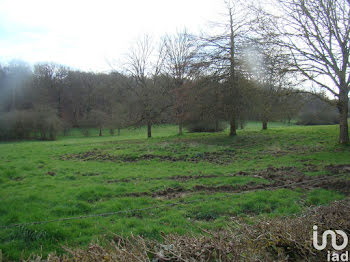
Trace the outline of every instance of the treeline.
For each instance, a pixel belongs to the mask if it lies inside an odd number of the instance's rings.
[[[183,31],[173,35],[166,35],[157,40],[147,36],[138,40],[131,48],[122,67],[115,71],[108,73],[83,72],[53,63],[39,63],[32,67],[25,63],[16,61],[0,66],[0,140],[37,138],[54,140],[58,132],[63,131],[66,135],[72,127],[79,127],[85,135],[89,135],[89,128],[99,128],[101,137],[103,128],[108,128],[112,134],[124,127],[135,126],[147,126],[147,136],[152,137],[152,125],[164,123],[173,123],[178,125],[180,135],[185,127],[191,131],[221,131],[229,124],[231,137],[236,135],[236,129],[244,127],[244,123],[249,120],[259,120],[262,124],[262,129],[266,129],[270,120],[290,121],[300,116],[300,124],[326,124],[339,122],[336,106],[341,113],[341,142],[346,142],[347,114],[348,95],[338,95],[338,100],[329,100],[325,94],[320,93],[300,92],[297,88],[305,79],[301,80],[295,55],[284,41],[285,37],[277,32],[273,18],[260,10],[253,9],[232,3],[227,5],[228,15],[221,33],[205,33],[195,36]],[[308,76],[305,71],[300,75]]]
[[[175,79],[167,74],[159,75],[157,80],[153,80],[150,87],[143,86],[133,77],[114,72],[106,74],[76,71],[61,65],[50,63],[37,64],[32,68],[27,64],[19,61],[15,61],[0,68],[1,77],[0,84],[0,140],[23,139],[31,139],[54,140],[59,132],[69,133],[70,128],[80,128],[84,135],[89,135],[89,128],[99,128],[102,137],[102,129],[108,128],[112,134],[118,134],[121,128],[132,126],[148,125],[148,136],[151,136],[151,129],[152,125],[164,123],[177,123],[181,134],[183,126],[194,132],[207,131],[211,132],[224,130],[229,119],[227,109],[231,104],[230,89],[225,82],[221,83],[205,76],[185,81],[181,85],[177,84]],[[298,94],[290,95],[289,90],[278,90],[272,89],[268,95],[268,90],[256,88],[253,83],[241,78],[239,87],[243,93],[242,107],[237,110],[236,128],[242,128],[247,120],[261,120],[263,128],[267,128],[267,122],[275,120],[290,121],[297,116],[302,104],[307,101]],[[315,106],[311,109],[317,113],[322,106]],[[160,82],[158,86],[152,86],[156,82]],[[145,77],[146,81],[152,80]],[[306,119],[312,120],[313,116]]]
[[[71,70],[64,66],[51,63],[36,64],[33,68],[24,62],[16,61],[0,68],[0,139],[26,139],[31,138],[54,139],[59,131],[68,132],[73,127],[80,127],[87,136],[89,128],[95,127],[107,127],[113,129],[124,127],[127,123],[125,86],[123,86],[124,76],[117,73],[103,74],[91,73]]]

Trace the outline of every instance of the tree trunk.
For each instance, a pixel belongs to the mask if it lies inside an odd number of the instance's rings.
[[[232,10],[233,9],[229,8],[230,29],[230,77],[231,91],[230,89],[231,98],[235,96],[232,96],[232,95],[236,88],[235,67],[236,66],[235,59],[235,36],[233,26],[234,26]],[[230,132],[229,136],[236,136],[236,121],[235,116],[232,116],[231,120],[230,121]]]
[[[182,121],[180,121],[178,126],[179,130],[178,132],[180,136],[181,135],[183,134],[183,126]]]
[[[263,120],[262,123],[262,128],[263,130],[267,130],[267,122],[268,124],[267,120]]]
[[[58,114],[59,118],[62,118],[62,110],[63,112],[62,107],[61,99],[61,95],[59,92],[58,97]]]
[[[102,128],[100,126],[99,131],[99,136],[102,136]]]
[[[235,118],[232,118],[230,121],[230,131],[229,136],[235,136],[237,135],[236,130],[236,123]]]
[[[118,128],[118,136],[120,136],[120,128]]]
[[[147,125],[147,137],[150,138],[151,138],[151,122],[148,122]]]
[[[348,118],[348,100],[349,102],[348,94],[342,94],[340,98],[338,104],[338,108],[340,115],[340,121],[339,128],[340,126],[339,142],[341,144],[347,144],[349,143],[349,139]]]

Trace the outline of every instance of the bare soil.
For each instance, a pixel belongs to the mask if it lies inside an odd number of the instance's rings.
[[[141,197],[144,196],[158,197],[170,199],[171,198],[178,198],[189,194],[201,192],[208,192],[212,193],[223,192],[239,193],[243,192],[259,190],[264,190],[280,188],[286,188],[291,189],[300,188],[308,190],[315,188],[322,188],[335,190],[347,195],[350,195],[350,180],[345,180],[342,178],[335,178],[331,175],[324,175],[315,177],[306,175],[298,170],[296,167],[278,167],[280,168],[270,167],[264,170],[250,173],[246,172],[240,172],[230,175],[225,176],[244,176],[257,177],[266,179],[271,183],[267,184],[252,182],[250,182],[244,185],[225,185],[219,186],[197,185],[189,189],[185,189],[183,186],[175,187],[170,187],[166,189],[154,192],[136,192],[124,194],[123,196]],[[177,179],[181,181],[185,181],[191,179],[197,179],[206,177],[210,178],[217,177],[223,177],[218,175],[210,175],[206,176],[178,176],[167,178],[168,179]],[[116,181],[107,181],[111,183]],[[163,178],[155,178],[158,179],[165,179]]]
[[[92,161],[105,161],[122,162],[126,162],[130,163],[135,162],[146,160],[151,160],[156,159],[162,161],[176,162],[178,161],[195,162],[206,161],[211,163],[222,164],[227,164],[231,162],[235,156],[235,152],[231,150],[226,150],[215,152],[209,152],[199,153],[194,156],[185,155],[181,156],[158,155],[150,154],[144,154],[139,156],[117,155],[112,155],[108,153],[105,153],[99,150],[93,150],[82,153],[74,154],[67,154],[60,157],[60,160],[69,160]]]

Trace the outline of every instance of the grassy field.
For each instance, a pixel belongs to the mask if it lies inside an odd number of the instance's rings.
[[[61,245],[83,246],[96,239],[107,239],[115,234],[124,236],[138,234],[151,238],[159,238],[161,233],[200,234],[199,228],[214,230],[222,228],[232,223],[238,215],[250,223],[262,216],[288,216],[297,214],[310,205],[322,205],[345,197],[348,193],[348,178],[338,176],[350,171],[350,147],[337,145],[338,126],[312,126],[306,127],[273,123],[263,132],[259,123],[249,123],[245,130],[238,130],[238,137],[228,137],[226,132],[213,134],[209,133],[177,135],[177,126],[155,126],[152,139],[145,139],[146,129],[124,129],[119,136],[110,136],[106,129],[102,138],[95,129],[91,137],[83,137],[78,130],[73,130],[70,135],[51,142],[32,141],[0,143],[0,183],[1,187],[0,226],[7,225],[136,209],[143,209],[153,206],[163,206],[159,208],[134,211],[103,217],[97,217],[36,225],[30,225],[8,228],[0,228],[0,248],[5,259],[17,259],[35,253],[61,252]]]

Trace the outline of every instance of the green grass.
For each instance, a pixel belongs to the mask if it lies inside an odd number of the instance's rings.
[[[237,193],[222,191],[202,191],[198,187],[222,188],[261,184],[269,185],[271,181],[251,174],[270,167],[296,167],[307,175],[317,176],[330,174],[325,167],[330,164],[350,164],[350,147],[337,145],[338,126],[314,126],[308,127],[271,123],[268,130],[262,132],[260,123],[250,122],[244,130],[238,130],[238,137],[227,137],[227,131],[220,133],[186,133],[181,136],[177,135],[177,127],[170,125],[153,127],[153,138],[146,140],[146,129],[123,129],[120,136],[111,136],[106,129],[103,137],[98,137],[98,130],[92,130],[90,138],[82,136],[79,130],[75,130],[67,137],[60,136],[57,141],[48,142],[32,141],[0,143],[0,184],[1,188],[0,225],[46,220],[142,208],[173,203],[181,201],[191,203],[144,211],[127,213],[110,216],[26,226],[4,229],[0,229],[0,248],[5,258],[17,260],[22,256],[27,257],[31,252],[40,253],[41,247],[44,255],[55,250],[61,252],[61,245],[76,246],[83,246],[98,238],[108,238],[112,232],[121,235],[139,234],[151,238],[159,238],[161,233],[200,233],[198,227],[217,230],[232,222],[232,217],[241,216],[249,218],[258,218],[262,216],[280,216],[297,214],[310,205],[322,205],[345,197],[342,193],[333,190],[296,188],[292,189],[263,190],[255,192]],[[176,197],[158,195],[152,198],[152,193],[167,192],[171,189],[182,189]],[[317,166],[317,170],[303,170],[306,164]],[[86,162],[85,152],[96,152]],[[190,179],[185,179],[186,176],[202,176]],[[131,161],[118,161],[126,157]],[[245,171],[237,176],[230,175]],[[181,175],[181,179],[173,178]]]

